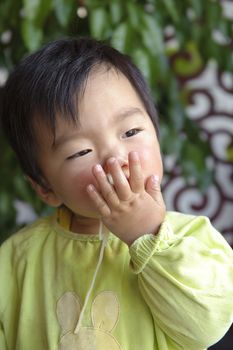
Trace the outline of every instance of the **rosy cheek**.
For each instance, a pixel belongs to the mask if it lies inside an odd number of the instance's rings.
[[[148,165],[151,164],[152,160],[154,157],[152,159],[152,156],[151,151],[147,150],[148,149],[138,150],[140,161],[141,161],[142,169],[144,169],[148,168]]]
[[[145,176],[149,176],[153,174],[158,174],[161,179],[162,177],[162,171],[163,173],[162,167],[162,163],[160,153],[155,149],[152,153],[151,147],[150,149],[146,149],[140,150],[138,151],[141,162],[141,165],[144,172],[145,170]]]
[[[76,191],[87,194],[86,193],[86,189],[89,184],[97,185],[93,175],[91,169],[85,169],[82,171],[80,171],[76,174],[75,175],[72,182],[73,182],[73,186],[77,187],[76,188]]]

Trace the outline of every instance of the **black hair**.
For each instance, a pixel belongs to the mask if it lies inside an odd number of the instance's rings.
[[[14,70],[10,75],[3,89],[1,119],[3,130],[18,158],[21,166],[26,175],[30,177],[39,184],[43,184],[43,175],[38,163],[38,147],[35,123],[36,119],[46,123],[55,137],[56,123],[56,117],[58,113],[62,117],[74,122],[77,121],[77,109],[78,103],[74,101],[74,96],[79,97],[83,90],[89,74],[97,67],[103,65],[109,68],[113,67],[117,71],[123,74],[130,82],[136,91],[153,123],[158,134],[158,121],[157,112],[153,102],[147,85],[139,69],[134,65],[129,56],[121,53],[104,42],[88,38],[69,38],[58,40],[48,44],[38,51],[25,58]]]

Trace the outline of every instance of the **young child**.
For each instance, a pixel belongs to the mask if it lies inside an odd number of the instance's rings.
[[[208,347],[222,338],[231,325],[233,313],[233,256],[231,248],[205,217],[197,217],[166,211],[160,188],[163,172],[158,136],[158,117],[145,82],[141,74],[128,57],[101,42],[86,38],[57,40],[23,60],[10,76],[4,90],[2,113],[1,117],[3,129],[17,155],[25,174],[42,200],[49,205],[58,208],[55,215],[40,219],[15,234],[2,245],[0,252],[0,350],[7,350],[78,350],[179,350],[200,350]]]

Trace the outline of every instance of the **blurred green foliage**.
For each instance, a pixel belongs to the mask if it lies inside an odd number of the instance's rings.
[[[182,172],[186,179],[194,178],[198,187],[203,190],[211,183],[212,174],[206,165],[206,160],[211,151],[208,145],[202,138],[197,126],[187,118],[186,109],[188,102],[188,94],[187,87],[181,82],[203,69],[210,59],[216,59],[220,70],[232,71],[232,55],[229,44],[233,37],[233,26],[231,21],[224,16],[220,0],[137,0],[84,0],[80,1],[68,0],[0,0],[0,68],[9,73],[18,61],[23,57],[51,40],[67,36],[79,36],[86,35],[106,40],[118,49],[132,56],[134,61],[143,72],[150,85],[152,93],[158,107],[161,118],[161,143],[163,154],[175,155]],[[0,145],[1,149],[0,164],[0,235],[2,240],[13,231],[17,229],[14,202],[15,198],[29,202],[39,216],[48,210],[36,197],[30,187],[26,182],[12,152],[1,134]],[[212,38],[215,31],[220,32],[226,43],[220,43]],[[171,46],[167,45],[170,35],[175,39],[175,45]]]

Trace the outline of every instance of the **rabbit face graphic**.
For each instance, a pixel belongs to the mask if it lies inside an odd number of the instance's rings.
[[[57,316],[62,332],[59,350],[101,350],[106,349],[117,350],[121,350],[121,347],[111,332],[116,326],[119,316],[119,303],[116,294],[110,291],[104,291],[97,295],[92,304],[91,309],[91,318],[93,327],[80,327],[79,331],[75,334],[75,329],[80,316],[81,308],[80,300],[76,294],[69,292],[65,293],[59,300],[57,304]]]

